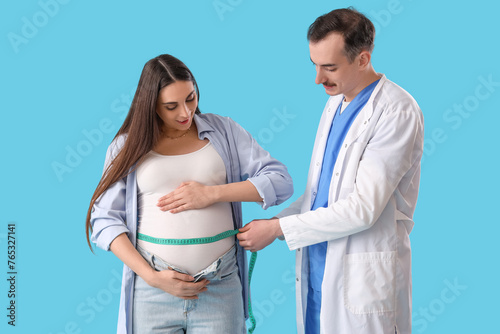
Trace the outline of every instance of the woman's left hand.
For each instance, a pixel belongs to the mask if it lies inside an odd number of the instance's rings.
[[[193,181],[180,183],[182,184],[173,191],[159,199],[157,206],[163,211],[169,211],[172,213],[177,213],[188,210],[205,208],[216,202],[214,189],[210,189],[213,187],[203,185],[203,184]]]

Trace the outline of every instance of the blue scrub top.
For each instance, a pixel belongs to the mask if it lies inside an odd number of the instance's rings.
[[[325,150],[321,172],[318,185],[317,193],[311,211],[328,206],[329,190],[335,163],[339,152],[346,135],[350,128],[355,118],[368,101],[379,79],[362,90],[349,104],[341,114],[342,102],[338,107],[333,120],[329,133]],[[309,265],[308,296],[307,300],[306,323],[306,334],[315,334],[320,333],[319,321],[321,305],[321,289],[324,273],[327,246],[327,242],[323,242],[308,247]]]

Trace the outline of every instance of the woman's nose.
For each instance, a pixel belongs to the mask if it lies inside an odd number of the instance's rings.
[[[184,103],[182,108],[180,108],[181,110],[181,116],[188,117],[190,116],[191,112],[191,111],[188,106],[188,105]]]

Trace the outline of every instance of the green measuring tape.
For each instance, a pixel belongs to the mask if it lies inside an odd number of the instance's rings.
[[[211,243],[224,239],[228,237],[233,236],[239,233],[239,230],[229,230],[213,236],[209,237],[196,238],[184,239],[169,239],[157,238],[149,236],[144,234],[138,233],[137,236],[138,239],[148,242],[163,245],[189,245]],[[248,333],[253,333],[256,327],[256,322],[255,318],[253,314],[251,302],[250,298],[248,299],[249,319],[252,325],[248,330]],[[250,286],[251,279],[255,265],[257,257],[257,252],[252,252],[251,257],[249,263],[249,267],[248,280]]]

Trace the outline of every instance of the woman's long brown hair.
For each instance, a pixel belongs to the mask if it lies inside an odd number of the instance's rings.
[[[156,107],[159,91],[166,86],[176,81],[191,81],[196,89],[197,97],[199,102],[199,93],[196,81],[193,75],[186,65],[178,59],[170,55],[164,54],[150,60],[145,64],[128,114],[121,127],[113,139],[126,134],[124,145],[119,152],[108,165],[91,199],[86,218],[86,230],[87,242],[91,250],[90,234],[92,233],[91,215],[93,206],[99,197],[113,184],[122,178],[126,177],[132,170],[131,168],[141,160],[145,154],[149,152],[160,139],[162,122],[156,112]],[[200,114],[198,106],[195,112]]]

